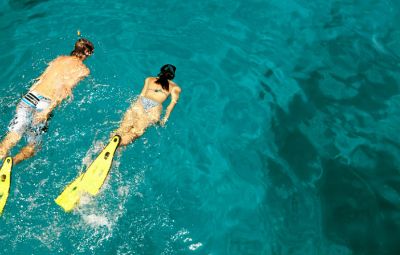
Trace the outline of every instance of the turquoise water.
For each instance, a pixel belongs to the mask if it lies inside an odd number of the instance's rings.
[[[0,222],[1,254],[261,254],[270,255],[320,254],[324,255],[373,254],[400,254],[399,238],[400,234],[400,140],[397,132],[400,125],[400,77],[398,73],[400,50],[400,4],[395,1],[321,1],[290,0],[284,1],[131,1],[67,1],[1,0],[0,8],[0,132],[4,133],[21,96],[54,56],[71,52],[78,29],[96,45],[95,54],[86,62],[92,72],[74,91],[74,98],[57,109],[42,149],[35,158],[14,167],[10,198]],[[62,190],[90,161],[107,141],[129,104],[140,91],[144,78],[158,73],[158,68],[167,62],[177,65],[176,81],[183,88],[182,97],[165,128],[152,128],[139,140],[119,153],[102,193],[94,199],[84,199],[84,206],[68,215],[52,201]]]

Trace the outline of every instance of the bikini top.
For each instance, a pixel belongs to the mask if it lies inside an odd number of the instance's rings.
[[[150,89],[150,88],[147,90],[151,90],[155,92],[160,92],[167,96],[168,98],[169,93],[166,92],[162,89]]]

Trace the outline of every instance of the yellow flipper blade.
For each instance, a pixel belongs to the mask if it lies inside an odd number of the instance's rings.
[[[0,170],[0,215],[1,215],[5,206],[9,194],[11,179],[11,173],[13,162],[11,157],[7,157],[4,162],[3,165]]]
[[[85,173],[82,179],[80,186],[87,192],[92,195],[97,195],[105,180],[110,170],[115,152],[120,142],[120,136],[114,136],[109,143],[96,159],[93,162]]]
[[[93,161],[86,172],[82,174],[78,177],[70,184],[64,190],[55,201],[61,207],[67,212],[71,211],[78,203],[82,194],[86,192],[92,195],[97,195],[107,176],[111,167],[112,161],[116,150],[120,142],[120,136],[114,136],[111,140],[109,144],[105,147],[98,157]]]
[[[65,188],[63,192],[55,199],[56,204],[60,206],[67,212],[71,211],[78,203],[80,199],[80,197],[83,191],[81,190],[79,185],[84,174],[82,174],[77,178]]]

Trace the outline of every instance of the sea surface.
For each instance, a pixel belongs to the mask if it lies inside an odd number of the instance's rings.
[[[108,254],[314,255],[400,255],[400,2],[393,0],[314,0],[182,1],[0,0],[0,136],[4,134],[20,99],[53,58],[71,53],[78,31],[95,44],[95,53],[86,62],[91,71],[90,77],[79,83],[70,99],[56,109],[42,148],[35,157],[14,167],[10,195],[4,212],[0,219],[0,254]],[[182,88],[181,98],[165,128],[151,127],[139,140],[118,152],[108,179],[100,194],[94,198],[84,198],[77,210],[67,214],[53,202],[66,185],[85,169],[108,141],[110,133],[116,129],[125,111],[140,92],[145,77],[157,75],[160,67],[167,62],[177,66],[176,81]],[[11,152],[16,153],[23,143]]]

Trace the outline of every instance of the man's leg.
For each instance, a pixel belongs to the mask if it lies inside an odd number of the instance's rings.
[[[4,159],[7,155],[10,150],[16,145],[21,138],[21,135],[16,132],[9,132],[0,144],[0,160]]]
[[[19,153],[13,158],[13,161],[15,165],[21,162],[22,161],[27,159],[33,156],[34,156],[36,147],[37,146],[33,143],[31,143],[21,149]]]
[[[24,160],[28,159],[35,155],[36,151],[41,148],[44,133],[47,131],[48,127],[48,122],[47,121],[43,122],[37,123],[26,131],[28,145],[22,148],[18,154],[13,158],[15,164],[17,164]]]
[[[26,129],[29,124],[29,120],[31,115],[31,110],[28,106],[24,106],[21,102],[16,108],[16,112],[14,117],[11,121],[8,127],[8,132],[6,136],[0,143],[0,160],[5,158],[9,152],[18,142],[22,137]]]

